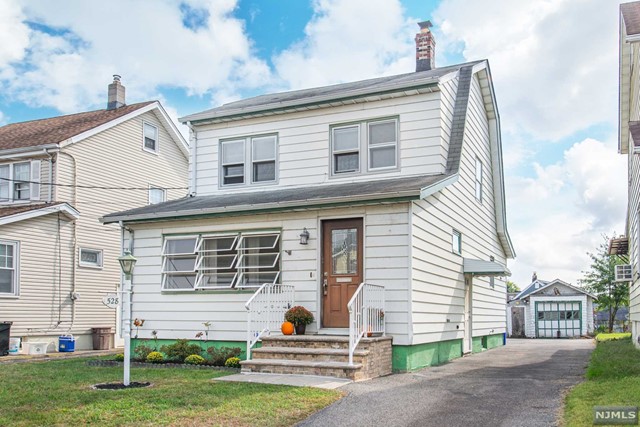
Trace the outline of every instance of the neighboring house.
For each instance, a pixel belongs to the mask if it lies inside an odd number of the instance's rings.
[[[614,318],[613,332],[628,332],[629,328],[629,311],[628,307],[619,307]],[[594,329],[603,328],[608,331],[609,325],[609,316],[610,314],[608,309],[598,310],[597,302],[594,306]]]
[[[619,153],[627,155],[628,165],[628,197],[625,235],[611,241],[609,253],[613,255],[628,257],[630,268],[628,280],[630,287],[630,295],[629,316],[633,342],[640,348],[640,167],[640,18],[640,2],[620,4],[619,65],[619,138],[618,149]]]
[[[192,131],[191,184],[195,197],[108,215],[103,220],[107,225],[121,222],[134,233],[133,249],[138,261],[133,279],[133,316],[146,320],[139,337],[150,338],[154,329],[160,339],[193,338],[206,322],[212,322],[209,340],[245,347],[262,329],[247,326],[246,302],[256,294],[249,306],[251,322],[264,313],[252,311],[254,302],[269,288],[278,299],[287,288],[295,292],[293,304],[306,306],[316,317],[308,332],[325,335],[324,341],[354,332],[367,315],[369,324],[383,318],[387,335],[393,338],[393,369],[408,370],[444,362],[468,352],[502,345],[505,325],[507,259],[515,254],[507,231],[499,119],[488,62],[484,60],[433,69],[433,39],[426,21],[416,37],[418,56],[416,72],[318,88],[257,96],[182,118]],[[348,304],[355,292],[366,300],[350,314]],[[283,319],[280,311],[269,328],[277,331]],[[359,286],[364,282],[383,287],[382,295],[375,295],[376,286]]]
[[[545,338],[568,338],[584,336],[594,332],[594,296],[582,289],[558,279],[551,281],[539,280],[534,274],[533,281],[508,302],[508,334],[512,337]]]
[[[121,275],[117,258],[120,254],[120,229],[116,226],[103,227],[98,218],[114,209],[125,209],[182,197],[188,192],[188,147],[160,104],[155,101],[125,105],[124,89],[117,76],[109,87],[108,109],[0,126],[0,321],[12,321],[11,335],[32,342],[54,342],[59,335],[71,333],[77,338],[77,349],[91,348],[92,327],[116,327],[116,310],[105,307],[101,302],[106,293],[116,291]]]

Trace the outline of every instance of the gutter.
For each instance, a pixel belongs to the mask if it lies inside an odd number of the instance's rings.
[[[21,147],[23,148],[4,150],[0,151],[0,160],[7,159],[17,158],[22,157],[30,157],[37,156],[42,154],[43,150],[55,150],[59,149],[59,144],[48,144],[40,146],[32,147]]]

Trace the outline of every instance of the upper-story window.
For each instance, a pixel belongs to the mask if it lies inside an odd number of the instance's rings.
[[[482,203],[483,193],[483,165],[480,159],[476,157],[475,162],[475,196],[478,201]]]
[[[340,126],[331,127],[331,161],[332,175],[336,176],[343,174],[392,170],[398,168],[398,119],[384,119]]]
[[[4,164],[0,165],[0,202],[38,200],[40,196],[40,175],[40,160],[13,163],[11,164]]]
[[[150,123],[143,122],[143,149],[150,152],[157,153],[158,151],[158,128]]]
[[[164,188],[152,187],[150,185],[148,192],[148,205],[162,203],[166,201],[166,191]]]
[[[220,145],[220,174],[221,186],[239,185],[251,183],[256,184],[273,182],[277,181],[277,135],[266,135],[222,141]]]

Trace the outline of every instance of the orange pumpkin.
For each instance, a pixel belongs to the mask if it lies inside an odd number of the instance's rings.
[[[294,327],[293,323],[286,321],[282,324],[281,328],[281,332],[285,335],[292,335],[294,332]]]

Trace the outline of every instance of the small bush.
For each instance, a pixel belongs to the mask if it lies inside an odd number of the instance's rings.
[[[146,362],[151,363],[160,363],[164,361],[164,357],[162,353],[155,351],[150,352],[146,358]]]
[[[231,368],[240,368],[240,359],[237,357],[229,357],[225,362],[225,366]]]
[[[201,365],[205,363],[205,359],[201,356],[196,354],[194,354],[185,358],[184,363],[192,365]]]
[[[154,349],[148,346],[141,344],[142,345],[137,345],[134,350],[135,355],[136,355],[135,359],[138,360],[142,361],[146,361],[147,358],[149,354],[155,351]]]
[[[123,362],[124,360],[124,354],[120,353],[121,354],[117,354],[114,356],[114,360],[118,362]]]
[[[231,347],[222,347],[218,348],[214,347],[210,347],[207,349],[208,357],[212,365],[217,366],[225,366],[226,361],[230,358],[237,357],[242,353],[242,349],[237,347],[229,348]]]
[[[631,333],[599,333],[596,337],[596,341],[600,342],[616,340],[625,339],[627,339],[631,337]]]
[[[201,347],[197,344],[189,344],[189,341],[186,339],[181,339],[176,341],[176,343],[166,346],[162,346],[161,351],[166,354],[168,359],[174,361],[180,362],[180,363],[184,362],[187,357],[191,355],[200,355],[202,351]]]

